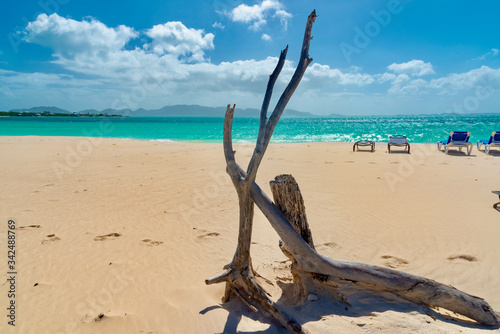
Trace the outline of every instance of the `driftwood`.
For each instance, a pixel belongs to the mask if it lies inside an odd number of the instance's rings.
[[[312,234],[308,224],[305,209],[304,201],[298,185],[292,175],[283,174],[275,177],[274,181],[270,181],[270,187],[273,194],[274,203],[292,225],[295,230],[312,249],[315,249],[312,238]]]
[[[298,185],[294,177],[288,174],[277,175],[274,180],[270,181],[270,186],[273,196],[274,204],[292,226],[297,233],[310,248],[315,250],[312,234],[307,219],[304,201]],[[317,274],[304,271],[298,263],[293,255],[287,248],[283,240],[279,240],[279,246],[282,251],[291,261],[291,265],[290,269],[293,279],[292,289],[288,289],[287,294],[287,298],[299,303],[309,297],[309,295],[317,292],[318,284],[318,280],[322,283],[326,282],[326,277]],[[348,304],[342,294],[338,294],[339,300]],[[333,287],[339,287],[334,282]]]
[[[337,278],[366,283],[387,289],[399,295],[415,302],[431,306],[441,307],[466,316],[483,324],[500,327],[500,319],[493,309],[483,299],[462,292],[451,286],[445,285],[429,279],[386,268],[372,265],[347,261],[335,260],[321,255],[309,247],[294,230],[286,218],[254,182],[251,189],[252,198],[265,215],[284,242],[288,251],[303,271],[316,274],[321,274],[333,279]]]
[[[466,316],[486,325],[500,327],[500,318],[483,299],[469,295],[449,286],[424,278],[386,268],[360,263],[330,259],[317,253],[312,243],[312,237],[306,221],[302,197],[294,193],[294,186],[289,184],[280,190],[275,189],[278,198],[283,197],[285,201],[277,200],[285,215],[267,196],[254,181],[273,132],[288,102],[299,83],[306,69],[312,60],[308,55],[312,26],[317,14],[313,11],[308,18],[306,26],[300,58],[295,72],[268,120],[267,113],[274,85],[285,61],[288,47],[282,51],[277,65],[270,77],[261,110],[259,130],[255,149],[245,172],[236,162],[232,142],[232,127],[235,105],[227,107],[224,124],[223,143],[227,169],[237,193],[239,201],[239,226],[238,245],[231,263],[225,266],[226,272],[206,280],[206,284],[226,282],[225,302],[233,295],[238,296],[244,304],[254,311],[259,311],[276,320],[288,330],[299,333],[307,332],[300,324],[289,316],[268,298],[267,294],[257,283],[251,261],[250,252],[254,210],[254,203],[262,211],[278,234],[283,242],[282,250],[293,260],[292,271],[296,280],[300,280],[305,294],[312,279],[325,284],[338,279],[361,282],[386,289],[415,302],[431,306],[441,307]],[[293,220],[297,230],[292,225],[289,220]],[[291,199],[293,203],[283,203]],[[305,240],[299,233],[306,235]],[[285,208],[296,208],[289,211]]]

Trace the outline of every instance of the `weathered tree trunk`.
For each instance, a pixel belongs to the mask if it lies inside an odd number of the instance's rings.
[[[308,55],[312,26],[317,15],[314,10],[308,17],[299,61],[294,74],[268,120],[267,113],[274,85],[284,65],[288,47],[282,51],[277,65],[269,79],[261,111],[259,131],[255,148],[246,172],[236,163],[232,142],[232,126],[235,106],[227,108],[224,124],[223,143],[227,169],[239,198],[239,228],[238,245],[232,262],[225,267],[226,272],[206,280],[206,284],[226,282],[226,293],[224,300],[228,300],[231,294],[238,296],[252,311],[260,311],[275,319],[288,330],[299,333],[306,333],[302,326],[289,316],[267,297],[267,293],[257,283],[251,261],[250,253],[254,208],[254,203],[262,211],[278,234],[285,245],[282,249],[292,260],[295,277],[302,280],[303,290],[307,293],[311,280],[320,276],[322,283],[328,284],[329,280],[341,279],[361,282],[385,288],[410,300],[432,306],[442,307],[468,317],[486,325],[500,327],[500,318],[483,299],[469,295],[449,286],[424,278],[386,268],[365,264],[330,259],[317,253],[312,242],[312,237],[307,223],[303,201],[296,184],[278,181],[273,185],[277,203],[286,215],[266,196],[254,181],[273,132],[289,100],[293,94],[312,59]]]
[[[275,177],[274,181],[270,181],[270,185],[273,196],[274,202],[277,207],[292,225],[295,230],[312,249],[315,249],[310,228],[307,220],[303,198],[298,185],[293,176],[288,174],[282,174]]]
[[[301,55],[295,72],[276,105],[268,121],[267,113],[274,85],[284,65],[288,47],[281,52],[278,63],[269,80],[260,114],[260,126],[256,146],[246,173],[240,173],[241,167],[235,162],[235,152],[232,145],[232,127],[235,105],[232,109],[228,104],[225,117],[223,139],[223,143],[227,169],[238,195],[240,211],[238,245],[232,262],[226,266],[227,272],[206,280],[206,284],[226,282],[226,293],[225,300],[229,299],[229,293],[233,292],[253,311],[259,310],[277,320],[284,327],[294,332],[306,333],[298,323],[283,312],[268,298],[262,288],[258,285],[251,265],[250,250],[253,220],[253,210],[254,204],[250,194],[250,190],[257,174],[258,169],[270,141],[273,132],[287,104],[298,85],[307,67],[312,61],[308,54],[312,28],[316,15],[314,10],[308,17],[302,46]]]
[[[315,250],[311,231],[307,219],[304,201],[298,185],[294,177],[289,174],[282,174],[277,176],[270,183],[270,187],[273,195],[274,203],[283,215],[292,226],[297,233],[309,247]],[[318,275],[303,271],[293,255],[287,248],[283,240],[279,240],[279,246],[282,251],[292,262],[290,269],[293,279],[293,288],[288,290],[287,299],[292,300],[297,304],[309,297],[310,294],[316,293],[317,285],[315,279]],[[340,300],[344,301],[341,296]]]
[[[252,199],[268,219],[271,224],[286,245],[286,249],[297,263],[301,271],[326,276],[330,278],[348,280],[365,283],[384,288],[412,301],[430,306],[441,307],[468,317],[480,323],[498,328],[500,324],[500,318],[484,299],[467,294],[452,287],[429,279],[382,267],[367,264],[331,259],[321,255],[307,245],[281,212],[263,192],[257,184],[253,183],[251,190]]]

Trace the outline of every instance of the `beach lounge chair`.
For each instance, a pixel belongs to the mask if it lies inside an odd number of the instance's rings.
[[[500,211],[500,202],[496,203],[493,205],[493,209],[494,208],[499,211]],[[500,200],[500,191],[492,191],[492,193],[497,194],[499,197]]]
[[[491,135],[489,139],[490,140],[481,140],[477,141],[477,149],[480,150],[481,146],[485,145],[484,146],[484,150],[487,155],[489,151],[492,147],[496,147],[500,148],[500,131],[493,131]]]
[[[472,150],[473,144],[469,142],[470,132],[455,132],[451,131],[449,135],[448,141],[439,141],[437,144],[439,151],[443,145],[445,154],[448,154],[448,149],[451,147],[458,147],[461,152],[463,147],[467,147],[467,155],[471,155],[470,154]]]
[[[370,146],[371,150],[371,152],[374,152],[375,146],[375,142],[371,141],[363,140],[359,141],[356,141],[353,146],[353,153],[357,147],[359,151],[359,146]]]
[[[404,147],[405,150],[408,150],[408,155],[410,152],[410,146],[406,137],[407,136],[397,135],[395,136],[390,136],[390,140],[388,144],[388,153],[391,153],[391,146]]]

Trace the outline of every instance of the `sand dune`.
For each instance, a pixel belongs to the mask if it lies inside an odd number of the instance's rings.
[[[278,325],[249,312],[235,300],[221,306],[224,285],[205,286],[204,279],[220,273],[234,253],[237,237],[237,197],[225,169],[221,144],[144,142],[131,140],[52,137],[0,137],[2,198],[0,239],[4,254],[7,247],[7,220],[15,220],[17,227],[17,306],[16,327],[9,326],[4,316],[0,324],[1,333],[252,333],[283,333]],[[353,152],[350,143],[316,143],[312,144],[271,144],[256,181],[269,193],[267,183],[279,173],[292,173],[301,187],[315,244],[319,252],[333,258],[376,264],[431,278],[487,300],[495,310],[500,311],[500,213],[491,207],[498,199],[490,191],[500,189],[500,155],[487,156],[475,149],[471,156],[439,153],[434,145],[412,144],[412,154],[388,154],[384,143],[378,143],[375,152]],[[486,333],[492,330],[466,321],[458,321],[440,313],[398,298],[387,292],[362,290],[354,286],[347,296],[352,305],[348,308],[323,296],[289,310],[311,333],[430,333]],[[289,287],[289,263],[277,246],[279,238],[261,213],[256,212],[252,256],[256,270],[271,283],[261,282],[277,301],[288,303],[281,293]],[[252,150],[252,145],[236,145],[238,159],[245,167]],[[7,283],[0,286],[1,308],[7,308]],[[0,277],[5,282],[7,269],[4,255]]]

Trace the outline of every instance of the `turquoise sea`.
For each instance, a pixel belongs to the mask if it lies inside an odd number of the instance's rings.
[[[360,139],[387,142],[390,135],[406,135],[411,143],[433,143],[446,139],[450,131],[471,131],[471,142],[488,138],[493,130],[500,131],[500,114],[478,115],[456,115],[394,116],[378,116],[326,118],[281,118],[272,138],[272,142],[352,142]],[[146,140],[215,142],[222,142],[223,118],[215,117],[66,117],[0,117],[0,136],[73,136],[119,138]],[[258,118],[234,118],[233,138],[234,142],[254,142],[258,131],[259,122]]]

